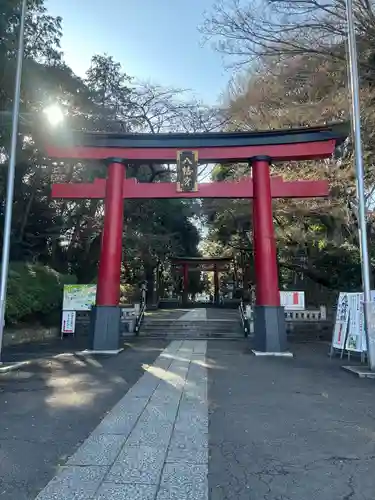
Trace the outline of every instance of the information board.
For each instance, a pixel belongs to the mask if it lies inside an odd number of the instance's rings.
[[[95,283],[90,285],[65,285],[63,295],[63,310],[68,311],[85,311],[90,310],[95,305],[96,293],[96,287]]]

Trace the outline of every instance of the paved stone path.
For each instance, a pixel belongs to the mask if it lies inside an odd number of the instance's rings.
[[[207,372],[205,365],[206,341],[174,341],[166,348],[152,366],[145,366],[146,372],[107,415],[50,483],[37,495],[37,500],[67,499],[72,500],[208,500],[208,427]]]

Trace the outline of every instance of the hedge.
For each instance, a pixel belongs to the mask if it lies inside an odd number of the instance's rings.
[[[64,284],[75,284],[76,280],[74,276],[70,275],[62,275],[49,267],[44,265],[21,262],[14,262],[10,264],[8,282],[6,308],[5,319],[7,324],[13,324],[28,321],[37,321],[49,323],[51,316],[59,317],[62,305],[63,293],[63,288]]]

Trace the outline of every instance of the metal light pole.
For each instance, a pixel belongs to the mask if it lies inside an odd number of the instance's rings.
[[[361,120],[360,113],[358,61],[353,7],[353,0],[346,0],[346,6],[348,37],[349,67],[349,72],[351,92],[352,126],[354,138],[356,178],[357,186],[358,210],[359,234],[361,258],[362,282],[364,297],[364,326],[366,335],[368,363],[371,370],[375,370],[375,312],[374,308],[375,304],[371,303],[370,272],[366,223],[366,207],[364,177],[363,154],[361,136]]]
[[[12,209],[14,193],[14,185],[18,131],[20,98],[22,71],[24,52],[24,37],[27,0],[22,0],[19,33],[19,41],[17,61],[15,87],[13,105],[12,120],[11,143],[10,148],[7,187],[5,216],[3,242],[2,250],[1,269],[0,292],[0,362],[1,357],[3,338],[6,296],[8,279],[9,258],[11,231],[12,213]]]

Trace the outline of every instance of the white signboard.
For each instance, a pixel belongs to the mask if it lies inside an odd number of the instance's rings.
[[[360,308],[359,323],[359,327],[361,342],[361,351],[363,352],[367,352],[366,334],[364,326],[364,311],[363,298],[363,294],[361,294]],[[371,301],[374,301],[375,297],[373,292],[371,292]]]
[[[332,342],[332,347],[338,349],[343,349],[346,338],[345,350],[355,352],[367,352],[366,338],[364,326],[363,294],[358,292],[354,293],[350,293],[340,292],[338,302]],[[375,302],[375,291],[371,291],[371,300]]]
[[[286,311],[297,311],[305,309],[305,296],[304,292],[299,291],[280,291],[280,298],[281,306],[283,306]]]
[[[75,330],[76,316],[76,312],[74,311],[63,311],[62,318],[62,322],[61,331],[64,335],[64,333],[69,334],[74,334]]]
[[[65,285],[63,295],[63,310],[70,311],[86,311],[91,309],[95,304],[96,296],[96,285],[95,284],[91,285]]]
[[[246,318],[250,320],[251,319],[253,318],[253,311],[251,306],[250,305],[246,305]]]
[[[349,313],[349,322],[347,338],[345,349],[349,351],[358,352],[362,352],[362,336],[364,336],[364,330],[360,328],[360,325],[364,323],[361,317],[363,314],[363,293],[348,293]]]
[[[347,293],[340,292],[337,307],[336,318],[334,327],[332,343],[332,347],[336,349],[343,349],[346,336],[347,329],[349,317],[349,298]]]
[[[250,334],[253,334],[254,332],[254,318],[253,309],[250,305],[246,305],[246,318],[248,319],[249,323]]]
[[[362,352],[367,352],[367,342],[365,333],[364,328],[364,317],[363,304],[362,306],[360,327],[362,334]],[[375,302],[375,290],[372,290],[371,293],[371,302]]]

